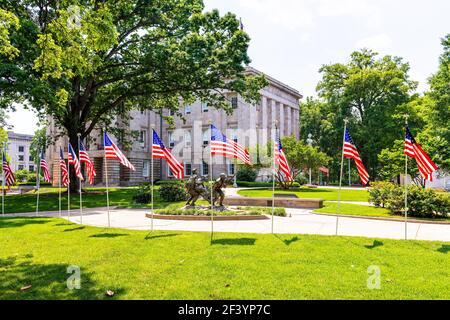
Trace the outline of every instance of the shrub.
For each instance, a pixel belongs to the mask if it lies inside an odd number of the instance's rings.
[[[140,185],[135,193],[132,198],[135,203],[144,204],[146,204],[150,203],[152,199],[151,194],[151,184],[149,183],[145,183],[141,185]]]
[[[31,183],[35,183],[36,181],[36,173],[29,173],[26,178],[26,182]]]
[[[376,207],[380,207],[385,208],[387,200],[388,200],[389,196],[394,188],[396,187],[393,183],[387,182],[373,182],[369,191],[369,202],[373,203]]]
[[[186,190],[185,185],[179,182],[175,182],[173,183],[167,183],[161,184],[159,191],[160,197],[161,197],[163,201],[170,202],[174,202],[183,201],[187,200],[187,194]]]
[[[17,170],[14,174],[17,182],[20,183],[20,182],[24,182],[26,181],[28,176],[31,173],[27,170]]]
[[[238,181],[255,182],[255,181],[257,177],[257,171],[248,166],[242,166],[237,173],[237,179]]]
[[[299,186],[306,185],[308,182],[308,178],[301,174],[300,174],[295,178],[295,182],[298,183]]]

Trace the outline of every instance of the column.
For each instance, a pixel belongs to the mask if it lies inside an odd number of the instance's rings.
[[[285,130],[284,112],[284,106],[282,103],[278,103],[279,113],[279,130],[280,136],[284,136],[285,135],[284,128]]]

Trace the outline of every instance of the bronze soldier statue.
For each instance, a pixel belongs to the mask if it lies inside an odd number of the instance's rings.
[[[189,195],[190,196],[187,202],[186,201],[186,206],[195,206],[196,202],[200,196],[206,192],[206,189],[201,178],[202,177],[199,177],[197,173],[197,169],[193,169],[191,177],[189,179],[186,184],[186,188]]]

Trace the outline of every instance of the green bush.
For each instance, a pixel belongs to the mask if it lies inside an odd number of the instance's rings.
[[[29,173],[26,178],[26,182],[29,183],[35,183],[36,181],[36,173]]]
[[[255,181],[257,177],[257,171],[248,166],[242,166],[238,171],[236,176],[238,181],[252,182],[256,182]]]
[[[132,198],[135,203],[143,204],[147,204],[151,202],[152,199],[151,194],[151,184],[149,183],[144,183],[139,186]]]
[[[388,182],[373,182],[370,189],[368,190],[369,194],[369,202],[373,203],[376,207],[380,207],[384,208],[386,207],[386,203],[393,189],[397,188],[395,187],[397,186],[392,183]]]
[[[300,186],[305,185],[309,182],[307,177],[301,174],[300,174],[295,178],[295,182]]]
[[[450,202],[449,198],[439,194],[435,191],[431,189],[426,189],[416,186],[408,186],[408,215],[412,217],[423,218],[444,218],[449,216],[450,212]],[[393,215],[404,215],[405,197],[405,187],[385,182],[380,182],[378,183],[373,183],[369,191],[369,199],[375,206],[388,208]]]
[[[24,182],[26,181],[28,176],[31,173],[27,170],[18,170],[14,172],[15,177],[17,182],[20,183],[20,182]]]
[[[164,202],[174,202],[183,201],[187,200],[187,196],[186,189],[184,184],[179,182],[175,182],[177,183],[165,183],[160,185],[159,192],[160,196]]]
[[[237,181],[237,183],[238,187],[243,188],[251,188],[264,187],[268,187],[266,188],[272,187],[272,182],[255,182],[241,181]]]

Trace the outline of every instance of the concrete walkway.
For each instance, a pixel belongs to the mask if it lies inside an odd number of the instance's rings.
[[[274,232],[280,234],[302,234],[335,235],[336,231],[336,223],[339,219],[339,235],[375,238],[404,239],[405,224],[400,221],[375,220],[360,218],[338,217],[313,214],[310,210],[296,209],[287,209],[288,217],[274,217]],[[149,209],[112,209],[110,215],[111,227],[138,230],[150,230],[151,219],[145,217]],[[450,241],[450,225],[419,223],[408,223],[408,239],[444,241]],[[214,232],[259,233],[271,233],[271,219],[256,221],[214,221]],[[211,221],[182,221],[160,220],[154,219],[154,230],[210,232],[211,228]],[[84,209],[83,224],[100,227],[108,227],[108,221],[106,208]],[[72,210],[70,219],[64,211],[62,217],[76,223],[80,223],[79,210]],[[59,217],[59,212],[46,212],[39,215],[50,217]],[[19,214],[9,214],[5,217],[16,216],[34,216],[36,213],[23,213]]]

